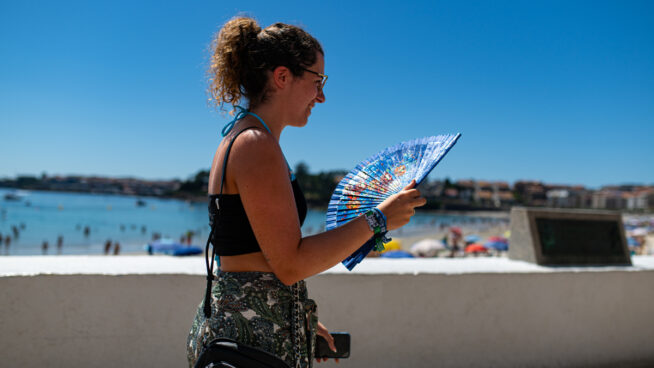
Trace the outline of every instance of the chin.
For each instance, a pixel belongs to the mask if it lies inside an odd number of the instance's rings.
[[[293,126],[298,127],[303,127],[307,125],[310,113],[310,111],[306,116],[299,118]]]
[[[297,124],[294,124],[295,127],[303,127],[307,125],[308,121],[308,119],[304,119],[300,121],[299,120]]]

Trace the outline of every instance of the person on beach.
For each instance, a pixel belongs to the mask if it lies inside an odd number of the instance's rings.
[[[449,257],[452,258],[457,257],[462,249],[460,243],[462,239],[462,232],[460,228],[454,226],[449,228],[449,235],[447,239],[447,243],[450,249]]]
[[[188,365],[194,366],[205,344],[217,337],[227,337],[274,354],[292,366],[311,367],[316,334],[325,338],[334,350],[333,339],[326,328],[318,321],[315,304],[308,296],[304,279],[328,269],[342,261],[374,235],[374,221],[383,222],[388,230],[397,229],[406,224],[415,213],[415,208],[426,203],[413,182],[399,193],[388,198],[374,210],[338,228],[302,238],[301,227],[307,212],[306,202],[298,183],[288,165],[279,144],[280,135],[286,126],[305,126],[315,105],[325,102],[324,85],[327,77],[324,73],[324,52],[319,42],[304,30],[292,25],[277,23],[263,29],[252,18],[240,17],[227,21],[213,41],[210,68],[210,93],[216,106],[233,105],[237,113],[234,120],[223,129],[223,137],[213,159],[208,186],[210,222],[213,226],[209,239],[213,245],[219,267],[214,275],[209,267],[208,283],[211,288],[208,304],[200,303],[187,340]],[[239,102],[247,102],[247,109],[237,107]],[[294,315],[302,321],[290,321]]]
[[[111,239],[107,239],[105,243],[104,244],[104,254],[107,255],[111,252],[110,251],[112,243]]]

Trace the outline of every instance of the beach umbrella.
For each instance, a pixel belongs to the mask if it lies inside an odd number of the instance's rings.
[[[638,227],[640,223],[640,220],[636,218],[630,218],[625,220],[625,226],[632,227]]]
[[[384,253],[388,251],[400,250],[402,249],[401,242],[398,240],[394,239],[389,242],[383,245],[385,249],[381,252]]]
[[[500,236],[492,236],[488,238],[488,242],[500,242],[509,244],[508,243],[508,239],[504,237]]]
[[[161,241],[156,241],[149,243],[145,246],[147,252],[152,255],[156,253],[177,256],[182,256],[200,254],[204,251],[201,248],[196,246],[183,244],[168,240],[165,239]]]
[[[647,236],[648,232],[646,228],[645,228],[639,227],[641,228],[637,228],[630,231],[630,235],[634,237],[641,236]]]
[[[327,209],[326,220],[326,231],[340,226],[358,217],[367,211],[375,207],[390,196],[399,192],[413,180],[419,185],[450,150],[459,138],[461,134],[449,134],[422,138],[406,141],[385,149],[377,153],[360,163],[340,181],[333,193]],[[381,252],[373,237],[342,262],[350,271],[374,248]]]
[[[446,249],[446,246],[441,241],[433,239],[424,239],[413,244],[410,249],[411,254],[418,257],[433,257],[437,255],[439,251]]]
[[[508,244],[507,242],[489,241],[484,244],[484,248],[485,247],[489,249],[493,249],[501,251],[507,251],[508,249]]]
[[[465,237],[465,242],[468,243],[475,243],[481,240],[480,236],[475,234],[471,235],[469,235]]]
[[[400,250],[395,250],[391,251],[385,252],[381,254],[380,255],[381,258],[414,258],[414,256],[410,253],[406,251]]]
[[[488,251],[488,249],[482,245],[481,244],[473,243],[475,244],[471,244],[465,247],[465,253],[484,253]]]

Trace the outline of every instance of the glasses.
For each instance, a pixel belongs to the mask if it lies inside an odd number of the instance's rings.
[[[321,80],[320,87],[321,91],[324,87],[324,85],[325,85],[328,78],[328,76],[324,74],[319,73],[305,68],[303,67],[299,67],[302,69],[307,72],[309,72],[318,76],[322,78]]]

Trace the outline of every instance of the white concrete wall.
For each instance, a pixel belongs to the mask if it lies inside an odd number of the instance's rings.
[[[654,367],[654,260],[634,259],[634,267],[563,269],[544,268],[501,259],[392,261],[367,263],[356,273],[333,270],[308,280],[311,295],[318,303],[321,320],[332,330],[348,330],[352,335],[352,356],[338,365],[346,367]],[[197,306],[203,296],[204,282],[201,259],[177,261],[167,257],[95,258],[89,263],[110,264],[123,258],[125,264],[146,265],[149,274],[120,274],[128,271],[106,272],[108,268],[93,266],[98,274],[78,273],[90,262],[76,262],[53,273],[67,257],[3,257],[0,264],[0,367],[182,367],[186,365],[185,339]],[[43,273],[29,271],[21,274],[15,270],[27,269],[45,261]],[[320,367],[337,366],[321,362]],[[416,274],[405,272],[411,270],[421,270]]]

